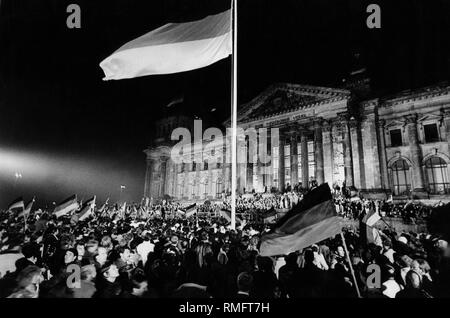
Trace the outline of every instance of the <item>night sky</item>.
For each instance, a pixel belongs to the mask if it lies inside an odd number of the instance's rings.
[[[176,110],[164,107],[174,98],[183,93],[186,102],[179,106],[217,126],[230,115],[230,58],[203,69],[174,75],[146,77],[128,80],[102,82],[103,72],[97,64],[125,43],[166,23],[193,20],[226,10],[229,5],[229,0],[68,0],[0,0],[0,209],[21,194],[27,200],[36,195],[40,206],[57,202],[75,193],[84,200],[96,193],[102,202],[107,197],[118,201],[120,185],[127,185],[121,199],[139,201],[143,193],[145,162],[143,151],[151,141],[154,121]],[[450,79],[450,0],[425,1],[409,0],[382,1],[340,0],[239,0],[239,103],[245,103],[275,81],[337,87],[356,64],[367,66],[374,92],[385,95]],[[366,26],[366,6],[374,2],[382,7],[382,29],[369,31]],[[81,29],[67,29],[66,24],[66,7],[72,3],[81,5]],[[14,172],[21,172],[23,177],[15,182]],[[355,61],[354,52],[361,53],[360,61]]]

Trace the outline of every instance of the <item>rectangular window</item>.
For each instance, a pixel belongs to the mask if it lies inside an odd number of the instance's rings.
[[[402,138],[401,129],[392,129],[394,130],[390,130],[391,146],[394,147],[402,146]]]
[[[438,128],[436,124],[427,124],[429,125],[424,125],[425,141],[427,143],[437,142],[439,141],[439,137]]]

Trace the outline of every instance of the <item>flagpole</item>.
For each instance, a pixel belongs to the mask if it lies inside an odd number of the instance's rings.
[[[343,234],[343,232],[340,233],[343,244],[347,258],[349,265],[352,277],[354,281],[355,287],[357,292],[358,298],[362,298],[360,292],[356,278],[349,254],[346,243],[345,238]]]
[[[237,30],[237,0],[232,0],[232,14],[233,18],[232,20],[233,24],[232,28],[233,32],[232,39],[233,46],[232,59],[232,107],[231,111],[232,121],[232,134],[231,165],[232,163],[231,172],[231,228],[234,230],[236,227],[236,199],[237,177]]]

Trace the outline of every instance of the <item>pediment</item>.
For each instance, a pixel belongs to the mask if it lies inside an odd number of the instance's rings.
[[[389,122],[385,125],[385,128],[389,129],[390,128],[395,127],[399,127],[399,126],[403,127],[405,125],[405,121],[395,120],[393,120]]]
[[[268,88],[255,98],[248,103],[240,107],[238,114],[238,122],[255,120],[313,106],[318,103],[322,103],[327,101],[331,102],[338,99],[350,98],[350,91],[346,90],[322,87],[293,84],[274,84]]]
[[[427,114],[423,116],[422,116],[416,120],[420,123],[424,123],[423,122],[435,120],[437,121],[441,121],[442,119],[442,115],[431,114]]]

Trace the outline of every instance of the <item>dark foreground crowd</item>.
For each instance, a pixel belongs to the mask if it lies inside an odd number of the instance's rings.
[[[186,218],[182,216],[152,215],[145,218],[126,213],[119,218],[109,214],[96,213],[84,221],[73,223],[69,217],[56,218],[49,213],[40,211],[30,215],[25,227],[22,220],[4,212],[0,219],[0,297],[21,298],[129,298],[192,297],[236,298],[358,297],[357,286],[362,297],[411,298],[450,297],[450,249],[446,240],[423,233],[398,233],[386,228],[382,234],[382,244],[368,243],[362,234],[349,229],[344,230],[357,287],[340,236],[326,240],[301,251],[277,257],[261,257],[258,252],[261,236],[270,227],[260,222],[243,223],[232,231],[225,219],[208,216]],[[364,206],[360,205],[359,215],[364,215]]]

